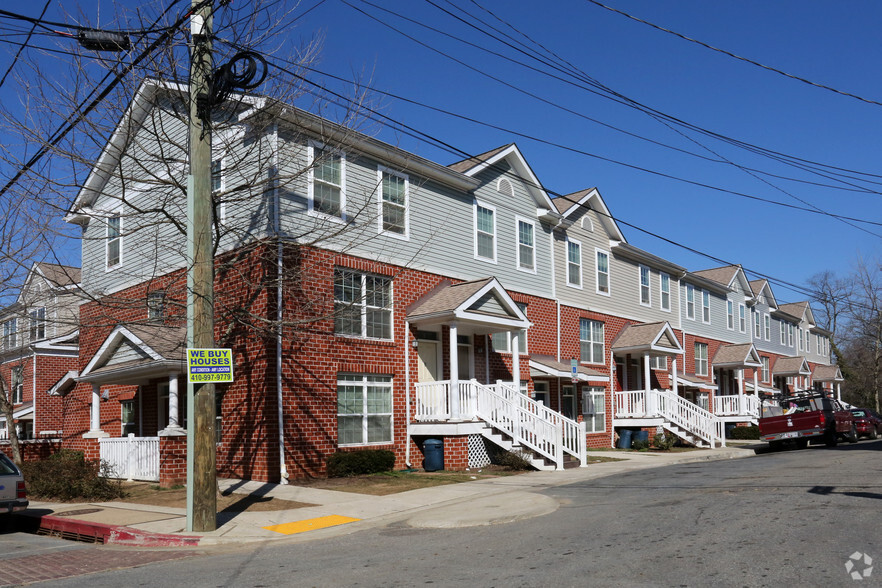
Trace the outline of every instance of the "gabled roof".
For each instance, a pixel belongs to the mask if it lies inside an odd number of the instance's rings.
[[[590,188],[555,198],[552,203],[565,220],[572,222],[588,210],[595,210],[609,235],[615,240],[626,243],[626,239],[601,196],[597,188]]]
[[[71,370],[61,377],[47,392],[49,396],[65,396],[76,384],[76,379],[79,374],[77,370]]]
[[[536,203],[538,209],[555,210],[550,197],[514,142],[506,145],[448,166],[452,170],[457,171],[468,177],[474,177],[481,172],[503,161],[509,164],[516,175],[523,180],[526,187]]]
[[[614,340],[611,347],[613,351],[620,354],[632,352],[648,352],[653,355],[681,355],[685,353],[670,325],[665,321],[652,323],[631,324],[625,327]]]
[[[720,284],[730,290],[735,290],[736,282],[743,292],[751,297],[754,295],[751,285],[740,265],[730,265],[721,267],[691,272],[693,274]]]
[[[72,288],[78,285],[81,279],[81,270],[77,267],[59,264],[55,264],[46,262],[35,262],[31,267],[16,300],[17,304],[25,305],[35,280],[41,280],[45,282],[50,290],[55,290]]]
[[[818,382],[841,382],[845,380],[838,365],[817,365],[812,373],[812,380]]]
[[[720,367],[737,368],[757,368],[762,366],[762,362],[756,349],[752,343],[745,343],[743,344],[732,344],[720,346],[712,359],[712,365],[716,368]]]
[[[771,371],[773,376],[807,376],[812,374],[805,356],[800,356],[779,358],[774,364]]]
[[[779,313],[783,313],[787,315],[795,318],[800,321],[804,320],[814,326],[814,319],[812,310],[808,301],[802,301],[801,302],[787,303],[779,305],[777,309]]]
[[[186,366],[186,327],[169,327],[158,325],[118,325],[108,336],[76,380],[102,384],[134,384],[175,373],[184,373]]]
[[[529,361],[532,374],[539,377],[548,376],[569,379],[573,377],[572,366],[558,361],[551,356],[532,354]],[[577,365],[576,378],[581,381],[600,382],[609,382],[609,376],[582,365]]]
[[[749,282],[752,291],[753,291],[755,299],[759,299],[760,295],[765,291],[765,295],[769,302],[769,306],[772,308],[777,308],[777,303],[768,280],[764,279],[757,279]]]
[[[443,185],[469,193],[480,185],[478,181],[454,170],[405,151],[399,148],[296,107],[253,95],[238,95],[231,98],[256,109],[270,110],[278,119],[324,142],[333,142],[343,148],[362,153],[383,162],[436,181]],[[139,131],[161,95],[187,95],[188,87],[184,84],[145,79],[138,88],[109,141],[105,146],[68,211],[65,220],[74,223],[86,222],[93,206],[116,168],[132,137]]]
[[[429,325],[456,322],[457,326],[482,332],[497,332],[527,329],[531,324],[521,310],[501,285],[495,277],[461,283],[453,285],[445,280],[410,306],[407,313],[407,320],[414,324]]]

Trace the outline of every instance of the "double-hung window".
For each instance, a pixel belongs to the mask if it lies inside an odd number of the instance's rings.
[[[690,284],[685,284],[686,298],[686,308],[687,318],[694,320],[695,318],[695,293],[694,286]]]
[[[639,267],[640,293],[640,304],[646,306],[651,306],[651,301],[650,277],[651,275],[650,268],[641,264]]]
[[[511,348],[511,332],[500,332],[492,334],[492,341],[493,349],[497,352],[509,352]],[[520,354],[527,354],[527,329],[518,330],[518,350]],[[516,305],[526,317],[527,311],[527,304],[516,301]]]
[[[20,404],[23,402],[24,366],[17,366],[12,368],[11,373],[11,380],[12,404]]]
[[[762,370],[761,381],[766,382],[770,382],[770,359],[766,356],[761,356],[762,366]]]
[[[12,318],[3,323],[3,346],[6,351],[14,348],[17,346],[17,319]]]
[[[120,265],[122,256],[122,220],[120,214],[115,214],[108,217],[106,221],[106,268],[110,269]]]
[[[805,347],[806,353],[811,353],[811,333],[807,330],[806,329],[805,338]]]
[[[148,292],[147,299],[148,319],[152,321],[155,320],[160,320],[164,318],[166,313],[166,295],[165,291],[157,290],[158,291]]]
[[[387,444],[392,442],[392,376],[360,374],[339,374],[337,384],[337,441],[339,446],[354,445]]]
[[[745,333],[747,329],[746,320],[746,308],[744,304],[739,304],[739,330],[741,333]]]
[[[665,311],[671,311],[671,296],[670,276],[666,273],[660,273],[660,299],[661,309]]]
[[[335,271],[334,297],[335,303],[335,334],[381,339],[392,339],[392,282],[391,278],[338,268]]]
[[[517,237],[518,241],[517,245],[518,265],[518,269],[534,272],[536,271],[535,256],[535,239],[534,234],[535,228],[533,223],[518,218],[517,223]]]
[[[754,336],[756,339],[760,339],[762,335],[761,318],[761,313],[755,310],[753,311],[754,323]]]
[[[590,433],[605,432],[605,390],[601,387],[582,387],[583,414],[583,419],[586,425],[586,432]]]
[[[475,203],[475,256],[479,259],[483,259],[496,262],[496,223],[495,210],[493,207],[482,205]]]
[[[382,168],[378,171],[381,191],[380,198],[380,209],[379,219],[381,232],[388,233],[396,236],[407,237],[408,233],[408,216],[409,182],[407,175],[394,172]]]
[[[804,347],[803,338],[803,329],[799,327],[797,334],[799,351],[802,352]]]
[[[770,317],[767,313],[763,315],[764,327],[764,338],[767,342],[771,340],[771,324]]]
[[[708,376],[708,345],[705,343],[696,342],[694,346],[694,350],[695,374],[701,376]]]
[[[727,328],[730,330],[734,330],[734,304],[731,300],[727,300]]]
[[[710,293],[706,290],[702,290],[702,321],[705,323],[711,323],[710,308]]]
[[[780,345],[786,345],[786,339],[787,333],[786,335],[787,329],[785,321],[780,321],[779,324],[780,330],[779,328],[780,334]]]
[[[788,323],[788,341],[787,345],[790,347],[794,347],[794,325],[790,323]]]
[[[604,323],[598,321],[582,318],[580,321],[580,358],[581,362],[590,363],[604,363]]]
[[[309,211],[339,219],[345,219],[345,158],[343,154],[316,145],[311,147],[313,164],[309,172]]]
[[[46,335],[45,328],[45,306],[31,310],[29,313],[30,319],[30,341],[36,341],[44,339]]]
[[[596,291],[601,294],[608,295],[610,294],[610,279],[609,256],[608,252],[600,250],[596,250]]]
[[[211,163],[211,193],[216,207],[218,220],[223,224],[226,220],[226,205],[222,198],[222,193],[224,189],[224,162],[223,158],[216,158]]]
[[[135,404],[133,400],[120,401],[121,417],[120,416],[121,425],[121,432],[123,436],[128,436],[130,433],[137,434],[135,416]]]
[[[567,248],[567,285],[580,288],[582,287],[582,271],[581,242],[567,238],[566,244]]]

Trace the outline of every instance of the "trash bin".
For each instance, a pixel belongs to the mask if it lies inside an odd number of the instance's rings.
[[[619,429],[619,438],[617,448],[624,449],[630,449],[632,442],[632,437],[633,431],[629,429]]]
[[[649,432],[644,430],[635,431],[632,436],[632,442],[649,442]]]
[[[427,439],[423,444],[423,451],[424,455],[423,466],[426,472],[438,471],[444,469],[444,457],[443,440],[437,439]]]

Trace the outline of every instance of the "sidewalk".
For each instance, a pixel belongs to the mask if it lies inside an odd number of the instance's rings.
[[[145,547],[205,546],[281,540],[303,541],[344,534],[397,521],[405,521],[411,527],[448,528],[498,524],[544,515],[558,509],[557,501],[536,492],[548,488],[643,469],[683,463],[740,458],[754,455],[753,445],[736,445],[724,448],[678,453],[620,452],[591,452],[592,456],[615,457],[624,461],[595,463],[586,467],[552,472],[533,472],[521,475],[439,486],[380,496],[219,478],[219,488],[243,495],[268,496],[316,505],[292,510],[219,514],[217,531],[202,533],[186,533],[186,509],[161,507],[117,502],[64,504],[32,501],[27,512],[19,516],[20,528],[70,539],[91,540],[108,544]]]

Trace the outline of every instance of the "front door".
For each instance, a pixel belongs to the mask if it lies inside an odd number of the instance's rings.
[[[439,347],[437,341],[420,340],[418,343],[418,357],[419,361],[418,370],[418,382],[434,382],[438,380],[438,367],[439,363],[438,354]]]
[[[423,384],[430,384],[439,380],[440,352],[439,342],[430,340],[418,340],[418,383]],[[426,416],[432,416],[436,418],[440,418],[447,413],[447,396],[445,387],[441,385],[430,386],[420,386],[417,397],[418,405],[418,412]]]

